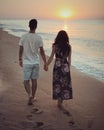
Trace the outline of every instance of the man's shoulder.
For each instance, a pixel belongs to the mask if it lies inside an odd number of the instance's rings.
[[[26,33],[21,36],[22,39],[28,36],[28,33]]]
[[[22,35],[22,37],[24,37],[30,34],[28,32]]]
[[[39,40],[42,40],[42,37],[38,34],[36,32],[34,36]]]
[[[41,36],[37,33],[35,33],[35,35],[36,37],[41,38]]]

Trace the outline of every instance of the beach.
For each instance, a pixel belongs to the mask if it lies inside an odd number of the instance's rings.
[[[104,130],[104,82],[102,82],[90,76],[79,71],[73,67],[71,67],[72,86],[73,90],[73,99],[68,101],[64,101],[64,106],[67,110],[67,112],[64,112],[57,108],[57,101],[53,101],[52,98],[52,71],[53,63],[50,65],[48,73],[43,70],[43,63],[41,60],[40,71],[40,76],[38,80],[38,87],[36,95],[37,100],[34,103],[34,105],[30,106],[27,105],[28,97],[26,93],[24,88],[23,81],[22,68],[19,66],[18,61],[18,54],[19,48],[18,41],[19,43],[19,38],[9,34],[7,32],[3,31],[0,28],[0,130]],[[33,109],[38,108],[42,111],[39,113],[35,113]]]

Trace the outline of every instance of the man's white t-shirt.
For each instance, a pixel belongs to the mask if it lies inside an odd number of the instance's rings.
[[[20,46],[23,46],[23,64],[39,64],[40,63],[39,56],[39,48],[43,46],[43,42],[41,37],[35,33],[28,33],[24,35],[23,35],[20,40],[19,43]]]

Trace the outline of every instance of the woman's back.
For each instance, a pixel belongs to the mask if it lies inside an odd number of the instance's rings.
[[[69,55],[70,52],[71,54],[71,49],[69,48],[71,48],[69,44],[65,45],[61,47],[61,46],[56,44],[55,47],[55,57],[58,58],[66,59]]]

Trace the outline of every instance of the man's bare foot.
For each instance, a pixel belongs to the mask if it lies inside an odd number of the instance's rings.
[[[28,105],[33,105],[33,97],[29,97]]]
[[[37,98],[35,96],[33,99],[33,102],[37,101]]]

